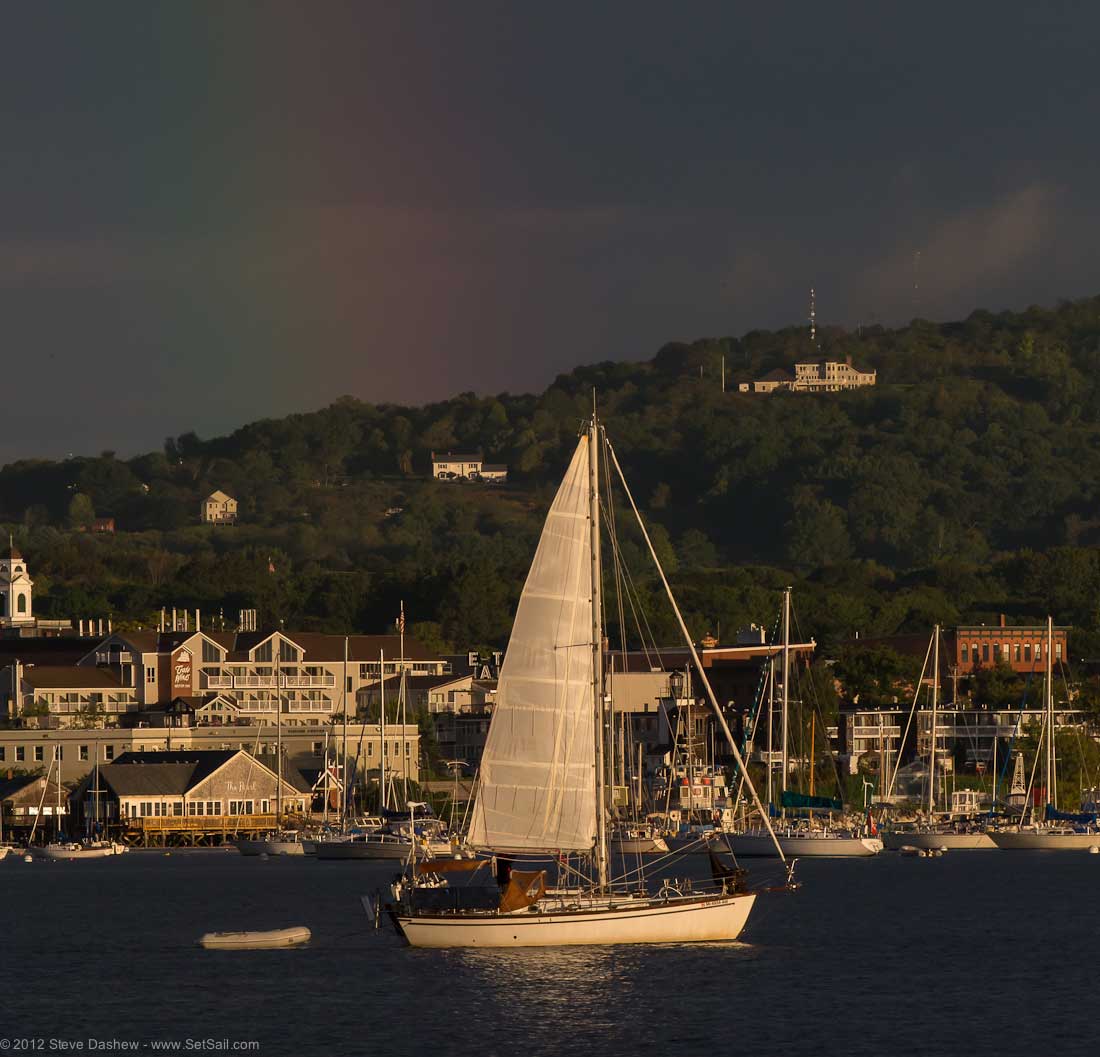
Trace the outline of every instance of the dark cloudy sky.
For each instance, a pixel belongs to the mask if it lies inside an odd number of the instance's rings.
[[[347,392],[367,400],[432,401],[461,391],[540,390],[562,369],[606,358],[648,359],[663,342],[798,323],[815,284],[822,319],[848,324],[955,315],[1099,293],[1100,9],[1093,3],[768,4],[383,2],[79,2],[9,6],[1,44],[0,307],[5,373],[0,459],[102,450],[143,451],[188,428],[210,436],[259,417],[318,407]]]

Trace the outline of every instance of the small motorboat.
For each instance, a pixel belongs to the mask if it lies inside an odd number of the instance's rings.
[[[311,931],[305,927],[293,927],[285,929],[262,931],[217,932],[204,934],[199,940],[199,944],[206,949],[239,950],[289,948],[306,944],[311,938]]]

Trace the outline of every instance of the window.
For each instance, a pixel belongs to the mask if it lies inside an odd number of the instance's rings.
[[[147,685],[155,685],[157,681],[156,674],[156,669],[152,665],[145,668],[145,681]]]
[[[40,745],[34,747],[34,759],[36,762],[40,762],[44,760],[44,747]]]
[[[323,751],[323,743],[319,741],[312,741],[312,753],[314,756],[318,756],[322,755]]]
[[[109,744],[105,746],[105,759],[110,760],[114,759],[114,746]]]
[[[253,659],[257,662],[271,662],[273,658],[272,643],[269,639],[254,651]]]
[[[17,746],[15,750],[16,755],[15,756],[16,762],[21,762],[25,761],[25,746]]]
[[[17,612],[23,614],[27,612],[27,600],[25,594],[19,594],[17,597]]]
[[[1062,643],[1055,643],[1055,657],[1060,661],[1062,657]]]
[[[407,758],[411,756],[411,744],[408,740],[404,743],[405,745],[405,755]]]
[[[206,801],[207,812],[206,810],[207,815],[221,815],[221,801]]]
[[[181,816],[183,813],[183,806],[182,802],[176,802],[172,804],[172,812],[171,812],[173,816]]]
[[[270,802],[267,798],[260,801],[260,811],[265,814],[270,812]]]
[[[1021,645],[1017,642],[1014,647],[1014,661],[1018,664],[1021,660]]]
[[[961,659],[964,664],[969,663],[969,644],[963,643],[961,647]]]
[[[141,815],[147,817],[153,815],[153,807],[152,802],[141,802]]]
[[[1043,656],[1041,643],[1035,643],[1035,658],[1036,662],[1040,662]]]
[[[280,642],[279,657],[280,661],[289,662],[298,661],[300,652],[292,643],[284,640]]]
[[[983,662],[988,662],[990,658],[990,652],[988,644],[982,644],[982,658]]]
[[[1032,656],[1032,647],[1030,643],[1025,643],[1023,648],[1024,652],[1024,659],[1025,663],[1030,663]]]
[[[367,742],[367,758],[373,757],[373,742]]]
[[[349,675],[346,679],[346,692],[352,692],[353,688],[353,677]]]
[[[221,650],[213,643],[204,639],[202,642],[202,651],[201,655],[203,663],[215,663],[221,661]]]
[[[79,759],[82,761],[87,761],[89,758],[89,745],[79,745]]]

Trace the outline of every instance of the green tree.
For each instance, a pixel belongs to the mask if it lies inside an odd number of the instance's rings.
[[[91,498],[87,495],[79,492],[73,495],[68,507],[68,525],[74,529],[85,529],[90,527],[95,517],[95,511]]]

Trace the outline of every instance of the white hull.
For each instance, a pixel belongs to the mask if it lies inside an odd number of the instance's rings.
[[[884,832],[882,838],[886,850],[896,851],[905,846],[933,850],[945,849],[950,850],[991,850],[997,847],[986,832],[963,833],[949,832],[899,832]]]
[[[265,840],[251,840],[241,839],[233,842],[240,854],[246,856],[258,856],[263,854],[301,856],[307,853],[303,842],[299,841]]]
[[[639,838],[622,838],[610,840],[609,844],[612,852],[618,854],[662,854],[669,851],[669,846],[662,837],[641,837]]]
[[[1086,851],[1091,847],[1100,847],[1100,833],[1055,833],[1031,830],[1018,832],[1006,831],[990,831],[989,836],[996,847],[1003,850],[1049,850]]]
[[[64,845],[52,844],[41,847],[33,847],[29,850],[36,857],[59,860],[95,859],[108,857],[125,853],[128,849],[124,845],[113,844],[91,847],[86,847],[78,845]]]
[[[778,840],[785,856],[793,858],[826,857],[865,857],[877,854],[883,850],[883,843],[879,838],[823,835],[819,836],[806,836],[777,833]],[[775,843],[767,833],[725,833],[716,846],[720,850],[727,841],[732,854],[739,857],[777,857]]]
[[[273,949],[297,946],[308,942],[311,937],[310,929],[303,927],[293,928],[263,932],[235,932],[207,933],[200,938],[199,944],[207,949],[239,950],[254,949]]]
[[[726,941],[735,940],[742,931],[755,900],[755,893],[724,896],[694,897],[666,901],[644,900],[633,906],[609,904],[606,909],[569,910],[542,912],[520,911],[510,914],[412,916],[399,913],[395,918],[407,942],[414,947],[441,948],[483,947],[526,947]]]

